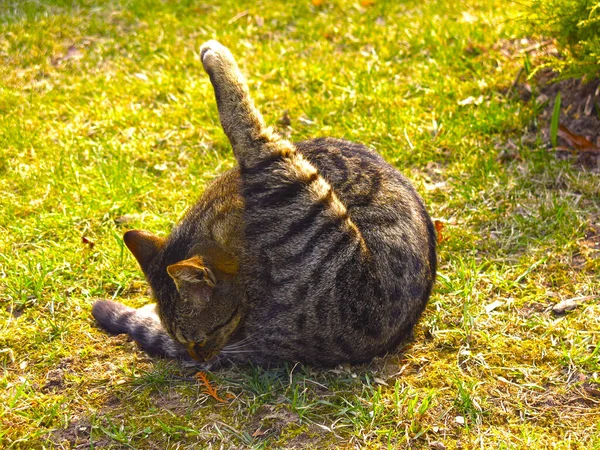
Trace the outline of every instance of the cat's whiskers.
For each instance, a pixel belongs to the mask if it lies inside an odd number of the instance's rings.
[[[244,350],[228,350],[224,349],[219,353],[226,355],[235,355],[249,353],[255,353],[255,350],[250,349]]]
[[[253,336],[249,336],[245,338],[230,345],[227,345],[222,349],[227,351],[234,350],[239,350],[247,348],[248,346],[252,346],[256,341]]]

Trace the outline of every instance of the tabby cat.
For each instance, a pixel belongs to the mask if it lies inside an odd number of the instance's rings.
[[[245,81],[230,51],[214,40],[201,47],[201,60],[213,86],[222,127],[230,141],[239,167],[221,176],[208,189],[166,240],[143,231],[128,231],[123,238],[141,266],[156,300],[156,315],[108,301],[98,301],[91,312],[103,328],[112,333],[129,333],[148,354],[186,358],[186,353],[197,361],[235,360],[266,364],[295,361],[321,366],[365,362],[394,348],[409,335],[430,297],[436,270],[436,234],[423,204],[410,182],[378,155],[362,145],[337,139],[323,138],[294,144],[273,133],[253,104]]]

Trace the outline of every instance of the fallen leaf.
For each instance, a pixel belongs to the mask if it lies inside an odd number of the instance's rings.
[[[583,152],[596,153],[600,153],[600,148],[596,146],[585,137],[574,133],[569,130],[566,126],[560,124],[558,130],[558,136],[562,138],[567,144],[569,146],[579,151]]]
[[[438,244],[443,242],[448,239],[446,238],[448,237],[444,237],[443,233],[444,227],[445,226],[443,222],[439,220],[434,220],[434,226],[436,230],[437,238],[437,242]]]
[[[85,236],[82,236],[81,241],[82,239],[82,243],[87,245],[91,248],[94,248],[95,244],[95,243]]]
[[[217,389],[212,386],[209,381],[205,372],[201,371],[196,373],[195,378],[201,382],[205,387],[205,393],[213,398],[219,402],[223,403],[227,403],[227,401],[219,397],[217,393]]]
[[[483,95],[480,95],[480,96],[476,98],[472,96],[470,96],[458,102],[458,105],[463,106],[469,105],[472,104],[478,105],[482,103],[483,101]]]
[[[504,302],[499,300],[497,300],[493,302],[485,307],[486,312],[489,313],[493,311],[499,307],[504,305]]]
[[[265,435],[266,433],[259,428],[250,436],[255,437],[259,437]]]

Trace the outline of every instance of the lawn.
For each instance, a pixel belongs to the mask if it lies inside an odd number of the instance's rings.
[[[543,144],[535,84],[526,78],[535,59],[536,36],[526,36],[516,4],[495,0],[369,1],[177,0],[4,0],[0,9],[0,448],[449,448],[600,449],[600,185],[598,173],[578,166],[572,158],[559,158]],[[220,127],[213,94],[197,53],[201,44],[212,37],[227,45],[236,56],[267,122],[295,141],[328,135],[362,142],[376,150],[412,180],[442,228],[437,281],[433,295],[413,338],[394,353],[364,366],[323,370],[291,364],[284,368],[234,367],[206,374],[220,401],[211,396],[206,384],[177,362],[150,359],[124,337],[109,337],[96,327],[89,311],[94,300],[104,297],[138,307],[150,301],[143,275],[121,240],[125,230],[139,228],[165,235],[214,177],[235,164],[228,142]],[[556,313],[553,306],[574,298],[575,309]]]

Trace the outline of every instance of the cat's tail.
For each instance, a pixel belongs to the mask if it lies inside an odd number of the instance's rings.
[[[120,303],[104,300],[97,300],[92,307],[92,315],[103,329],[112,335],[128,334],[138,345],[144,351],[150,355],[169,358],[189,359],[185,346],[175,341],[167,334],[153,308],[143,307],[139,309],[134,309]]]
[[[273,132],[271,128],[266,125],[261,114],[255,106],[249,92],[247,83],[230,51],[214,39],[202,44],[200,52],[203,65],[205,70],[209,76],[214,90],[221,123],[225,133],[231,142],[236,158],[241,166],[253,166],[260,161],[271,156],[294,153],[295,149],[293,145]]]
[[[301,154],[292,143],[280,137],[265,125],[263,118],[251,99],[246,82],[229,50],[216,41],[210,40],[201,47],[201,59],[213,86],[222,126],[230,141],[239,164],[244,186],[243,193],[245,204],[246,232],[253,228],[254,218],[261,234],[264,223],[279,222],[283,228],[285,220],[290,221],[288,228],[293,229],[299,224],[304,224],[319,216],[350,234],[359,244],[364,255],[368,256],[369,251],[360,231],[349,215],[347,209],[327,180],[320,174],[316,167]],[[277,207],[286,204],[290,213],[286,217]],[[307,212],[311,214],[309,219],[295,216]],[[267,216],[268,210],[273,217]]]

